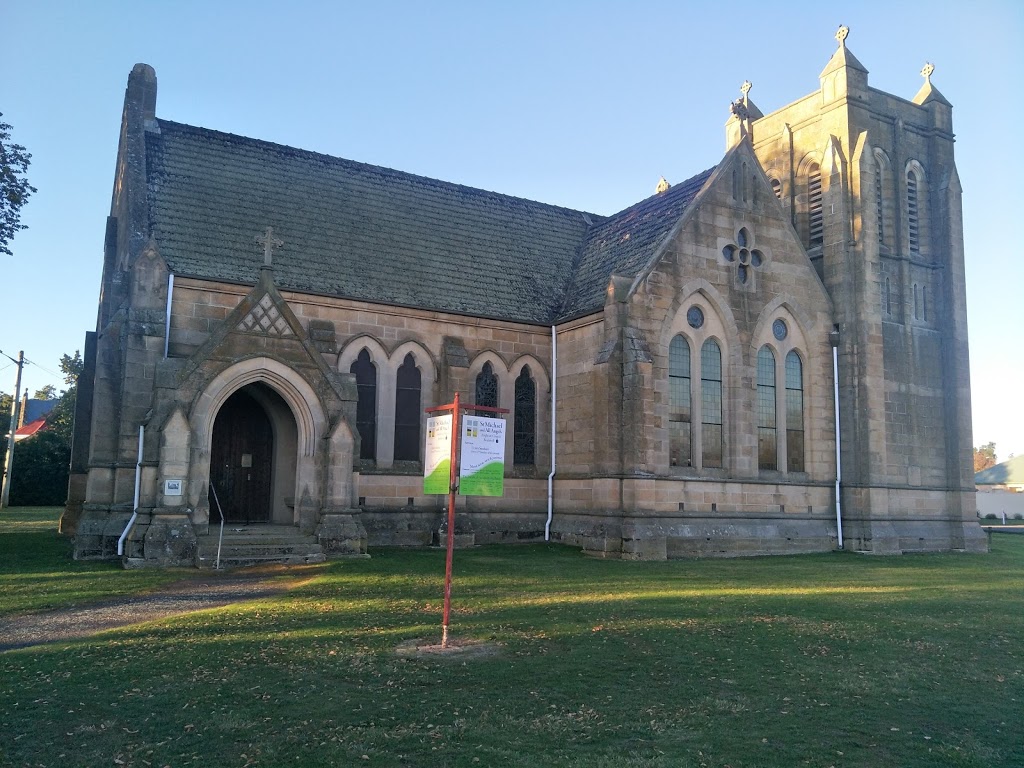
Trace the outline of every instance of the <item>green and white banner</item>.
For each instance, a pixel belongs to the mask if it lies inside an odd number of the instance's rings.
[[[424,494],[449,494],[451,465],[452,415],[447,415],[428,417],[427,422],[427,433],[424,466]]]
[[[503,496],[504,457],[505,451],[505,429],[506,423],[504,419],[465,416],[462,423],[462,441],[460,459],[460,495]]]

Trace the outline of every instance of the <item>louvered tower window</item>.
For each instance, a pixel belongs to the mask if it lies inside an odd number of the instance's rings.
[[[364,348],[350,367],[350,372],[356,375],[357,393],[356,420],[357,430],[360,436],[360,459],[376,460],[376,386],[377,380],[376,369],[371,360],[368,350]]]
[[[773,178],[770,181],[771,187],[777,199],[782,200],[782,185],[780,180]]]
[[[908,220],[908,234],[909,248],[911,252],[916,253],[919,251],[919,211],[918,188],[918,181],[916,173],[912,170],[907,173],[907,198]]]
[[[876,170],[875,181],[876,204],[877,226],[877,236],[879,245],[883,247],[885,243],[884,226],[883,189],[882,172],[881,167]]]
[[[771,349],[766,345],[759,350],[757,360],[757,407],[758,429],[758,469],[773,470],[778,469],[776,417],[776,384],[775,357]]]
[[[808,199],[809,247],[813,248],[822,245],[823,241],[822,181],[819,165],[811,165],[808,175]]]

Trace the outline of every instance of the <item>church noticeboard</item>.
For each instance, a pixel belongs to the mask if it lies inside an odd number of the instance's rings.
[[[427,418],[427,434],[424,465],[424,494],[449,494],[451,463],[452,417],[450,415],[435,416]]]
[[[460,486],[459,491],[461,495],[494,496],[503,496],[503,487],[506,420],[498,418],[466,417],[461,427],[462,437],[460,460]]]

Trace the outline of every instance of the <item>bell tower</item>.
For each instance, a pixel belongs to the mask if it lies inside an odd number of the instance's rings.
[[[876,552],[946,549],[986,550],[987,542],[977,523],[974,495],[961,193],[953,152],[952,106],[931,82],[935,67],[929,63],[921,71],[925,84],[910,101],[870,87],[867,69],[847,46],[848,27],[840,27],[835,37],[839,45],[819,76],[820,89],[764,117],[750,109],[746,91],[727,125],[727,144],[748,138],[834,304],[838,334],[842,494],[845,547]]]

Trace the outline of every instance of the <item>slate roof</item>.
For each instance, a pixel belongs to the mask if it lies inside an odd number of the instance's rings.
[[[178,275],[255,285],[262,256],[254,238],[269,226],[285,245],[274,254],[274,280],[280,289],[538,324],[600,310],[610,273],[630,274],[640,270],[705,181],[709,172],[607,218],[225,133],[159,120],[159,132],[146,132],[148,197],[151,233],[171,271]]]
[[[583,250],[563,307],[562,317],[571,317],[585,314],[603,305],[609,279],[612,274],[634,277],[644,268],[707,181],[714,167],[686,181],[672,187],[664,193],[650,197],[593,226],[587,234]]]
[[[984,470],[975,473],[975,486],[986,485],[1001,485],[1005,484],[1024,485],[1024,455],[1013,458]]]

